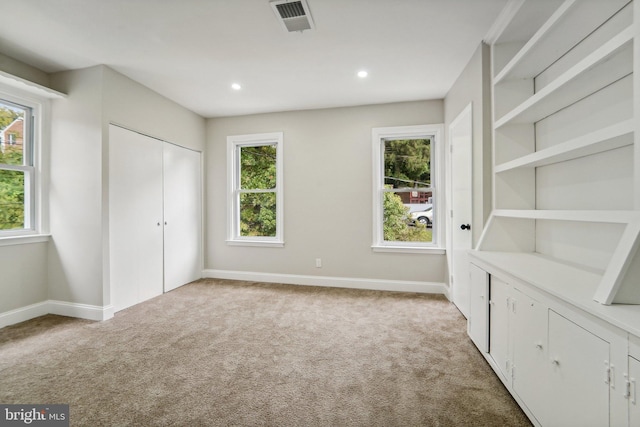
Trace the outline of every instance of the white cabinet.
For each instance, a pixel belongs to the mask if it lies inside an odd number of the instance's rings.
[[[630,426],[640,426],[640,405],[638,393],[638,383],[640,380],[640,360],[633,357],[629,357],[628,391],[630,422]]]
[[[504,281],[495,276],[491,276],[490,281],[489,326],[489,353],[504,378],[508,380],[510,376],[509,339],[509,312],[510,306],[509,289],[509,285]]]
[[[545,415],[545,420],[548,425],[584,427],[599,427],[609,425],[609,346],[607,342],[581,327],[550,310],[549,315],[549,345],[548,352],[550,360],[551,372],[549,377],[548,411]]]
[[[490,299],[482,308],[482,298],[477,298],[478,307],[470,311],[468,332],[495,372],[534,424],[542,426],[638,426],[638,406],[631,392],[639,375],[640,341],[637,329],[640,324],[640,306],[605,306],[590,300],[591,308],[599,307],[601,311],[582,309],[542,290],[533,282],[527,282],[508,273],[509,269],[489,263],[483,253],[471,252],[471,295],[484,293],[488,282]],[[489,336],[488,353],[483,349],[485,335]],[[486,335],[473,326],[486,325]]]
[[[486,271],[473,264],[470,264],[470,289],[469,298],[470,304],[469,308],[468,329],[468,334],[477,347],[484,353],[489,352],[488,331],[489,322],[488,315],[489,277]]]
[[[200,154],[111,124],[109,128],[109,253],[111,296],[111,303],[117,311],[159,295],[166,291],[201,277],[201,225]]]
[[[513,293],[513,314],[511,320],[513,332],[513,372],[512,377],[513,389],[535,416],[541,424],[545,425],[547,409],[547,400],[550,392],[548,376],[549,364],[549,358],[547,353],[548,337],[548,309],[540,302],[515,289]]]

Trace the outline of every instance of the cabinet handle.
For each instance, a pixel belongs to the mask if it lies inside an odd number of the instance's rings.
[[[551,358],[551,363],[557,366],[561,365],[560,364],[559,360],[557,358],[553,358],[552,360]]]
[[[541,350],[543,349],[543,345],[541,343],[537,343],[536,342],[535,347]]]
[[[157,224],[157,226],[160,226],[161,225],[159,221]]]
[[[629,390],[630,395],[630,399],[631,403],[635,405],[636,403],[636,382],[635,378],[630,378],[630,382],[629,380],[630,386],[630,392]]]

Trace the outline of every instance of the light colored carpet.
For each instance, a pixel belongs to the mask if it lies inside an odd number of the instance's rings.
[[[71,425],[83,426],[530,426],[529,422],[466,335],[466,322],[454,306],[442,296],[211,280],[201,280],[121,312],[107,322],[94,322],[49,315],[0,330],[0,403],[70,403]]]

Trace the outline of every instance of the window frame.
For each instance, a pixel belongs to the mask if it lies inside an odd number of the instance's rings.
[[[445,254],[444,243],[445,217],[444,212],[444,177],[443,173],[444,159],[444,124],[439,124],[403,126],[372,128],[372,162],[373,216],[372,251],[377,252],[430,253]],[[431,139],[431,185],[433,213],[432,242],[411,242],[385,241],[383,231],[383,199],[385,191],[384,186],[384,142],[390,139]]]
[[[24,172],[26,185],[25,192],[25,229],[0,230],[0,246],[25,243],[34,243],[48,241],[47,217],[46,182],[44,176],[46,172],[43,167],[46,163],[43,158],[47,152],[43,142],[48,136],[46,131],[49,120],[49,100],[36,95],[30,91],[24,91],[15,87],[0,82],[0,100],[21,107],[26,107],[30,113],[30,117],[25,116],[25,126],[23,139],[24,155],[30,161],[23,165],[3,165],[1,170],[12,170]]]
[[[227,245],[272,247],[284,247],[284,218],[283,163],[284,141],[283,132],[253,134],[227,136],[227,167],[228,171],[227,182],[227,200],[228,212],[227,235]],[[240,163],[239,148],[244,147],[260,146],[264,145],[276,145],[276,185],[273,191],[276,195],[276,236],[240,236],[240,196],[243,192],[240,187]]]

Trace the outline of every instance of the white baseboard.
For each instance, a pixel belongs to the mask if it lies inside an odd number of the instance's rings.
[[[25,321],[48,314],[53,314],[84,319],[100,321],[111,319],[114,315],[114,310],[113,306],[97,306],[59,301],[49,300],[5,312],[0,314],[0,328]]]
[[[310,286],[319,286],[360,289],[419,293],[442,294],[448,298],[448,288],[444,283],[432,282],[385,280],[377,279],[295,275],[207,269],[203,271],[203,278],[212,278],[287,284]],[[114,306],[99,306],[52,300],[49,300],[1,313],[0,314],[0,328],[48,314],[53,314],[99,321],[107,320],[114,317]]]
[[[91,320],[101,321],[109,319],[114,316],[114,310],[113,306],[98,306],[60,301],[50,300],[48,301],[49,307],[49,313],[63,316],[74,317]]]
[[[321,276],[313,276],[249,272],[207,269],[203,271],[203,278],[212,278],[251,281],[273,283],[279,283],[310,286],[320,286],[388,291],[409,292],[438,294],[442,294],[448,297],[448,287],[443,283],[431,282],[387,280],[360,278],[352,278]]]
[[[48,308],[48,304],[47,300],[42,302],[33,304],[23,307],[5,312],[0,314],[0,328],[25,321],[37,317],[42,316],[49,313]]]

